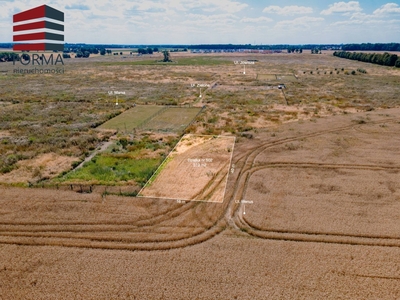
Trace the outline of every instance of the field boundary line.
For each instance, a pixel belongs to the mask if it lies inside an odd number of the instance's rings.
[[[232,148],[230,161],[228,165],[228,171],[226,180],[225,187],[223,195],[223,202],[225,199],[225,197],[228,184],[228,180],[231,173],[232,163],[234,151],[236,143],[236,137],[233,137],[233,146]]]
[[[203,112],[203,109],[204,111],[206,107],[207,106],[203,105],[200,110],[192,120],[185,128],[183,131],[184,133],[187,129],[187,128],[193,124],[198,116]]]
[[[144,130],[143,129],[144,125],[145,125],[151,121],[152,119],[159,115],[163,112],[169,108],[170,107],[164,107],[162,108],[158,111],[143,121],[135,128],[140,129]]]
[[[154,199],[171,200],[178,201],[195,202],[218,203],[223,203],[224,201],[227,185],[229,174],[230,169],[233,156],[233,152],[236,141],[236,137],[228,136],[203,135],[191,134],[184,134],[179,141],[160,165],[136,196],[138,198],[147,198]],[[224,193],[223,194],[222,201],[203,200],[195,199],[185,199],[177,198],[161,197],[147,196],[141,195],[142,191],[146,188],[153,179],[153,177],[158,175],[158,171],[167,164],[168,160],[174,151],[185,137],[189,136],[199,137],[220,138],[226,138],[233,139],[233,145],[231,153],[230,161],[228,165],[228,170]]]
[[[170,152],[160,165],[152,175],[143,187],[138,193],[136,197],[148,198],[152,198],[153,197],[149,197],[141,196],[141,192],[143,191],[145,187],[147,187],[149,183],[158,172],[163,165],[166,164],[167,161],[170,157],[173,152],[174,151],[185,136],[184,134],[175,146]]]

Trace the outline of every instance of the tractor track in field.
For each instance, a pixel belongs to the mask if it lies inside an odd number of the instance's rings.
[[[229,181],[233,188],[226,193],[225,202],[220,204],[217,212],[208,212],[204,205],[210,204],[199,202],[186,202],[144,219],[128,221],[112,222],[103,221],[95,222],[50,222],[46,223],[24,222],[0,222],[0,244],[8,244],[32,246],[50,246],[141,251],[152,251],[167,250],[192,246],[208,241],[222,232],[228,227],[245,235],[268,240],[282,240],[287,241],[328,243],[371,246],[400,247],[400,238],[385,236],[363,235],[352,235],[337,233],[331,233],[270,229],[257,227],[246,219],[242,214],[243,206],[240,202],[245,194],[251,175],[260,170],[271,168],[343,168],[367,170],[381,170],[400,171],[400,166],[349,164],[327,164],[315,162],[275,162],[263,163],[255,162],[262,153],[270,148],[306,138],[316,137],[331,133],[341,132],[353,129],[358,130],[361,124],[352,124],[346,126],[288,137],[262,143],[243,154],[234,156],[233,163],[237,166],[237,171],[229,176]],[[179,217],[187,213],[198,225],[181,225],[182,221]],[[399,121],[398,117],[372,122],[367,124],[378,124]]]
[[[219,233],[224,229],[223,218],[219,218],[219,221],[210,224],[213,218],[206,213],[197,211],[197,207],[205,203],[195,202],[187,202],[168,211],[161,212],[159,215],[145,219],[133,221],[115,222],[93,222],[89,223],[85,222],[47,223],[24,222],[14,223],[6,222],[0,223],[0,244],[12,244],[32,246],[54,246],[85,248],[106,249],[149,251],[158,250],[165,250],[184,247],[197,244],[207,240]],[[191,212],[191,218],[200,223],[197,226],[165,225],[181,215]],[[146,238],[140,238],[134,237],[130,238],[119,236],[120,234],[141,236],[146,234]],[[215,226],[220,222],[221,226]],[[111,238],[109,234],[115,234]]]
[[[240,202],[246,192],[249,180],[252,174],[263,169],[276,168],[303,168],[316,169],[320,168],[341,169],[353,169],[377,171],[400,171],[400,166],[378,165],[346,164],[321,163],[313,162],[281,162],[255,163],[261,153],[270,148],[289,142],[311,137],[315,137],[327,134],[345,131],[353,129],[364,133],[359,123],[347,126],[282,139],[261,145],[245,155],[239,156],[238,161],[244,160],[244,166],[241,170],[235,185],[234,197],[230,201],[230,207],[226,216],[231,226],[243,234],[254,237],[269,240],[277,240],[301,242],[328,243],[369,246],[400,247],[400,238],[386,235],[385,236],[367,235],[356,235],[337,233],[332,233],[301,231],[269,229],[256,226],[247,220],[243,212],[243,206]],[[391,118],[374,122],[370,122],[367,124],[378,124],[394,122],[398,122],[399,118]]]

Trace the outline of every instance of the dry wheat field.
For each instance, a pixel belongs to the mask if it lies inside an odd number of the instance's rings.
[[[147,65],[135,57],[128,62],[114,58],[108,62],[98,57],[83,63],[83,67],[74,69],[78,62],[72,61],[66,67],[74,76],[57,79],[60,87],[76,84],[75,75],[84,71],[91,75],[86,83],[72,98],[46,86],[46,94],[59,100],[48,105],[39,99],[42,95],[32,93],[29,100],[14,94],[12,85],[1,91],[0,150],[22,152],[20,163],[44,157],[49,161],[62,155],[72,160],[80,158],[88,146],[95,149],[104,142],[115,143],[103,157],[133,159],[143,154],[162,157],[169,148],[173,158],[156,172],[161,184],[155,187],[157,194],[144,198],[93,191],[85,193],[55,185],[50,177],[29,188],[17,180],[0,184],[0,299],[398,299],[400,295],[400,152],[400,109],[398,105],[400,72],[384,67],[367,65],[368,74],[346,75],[340,69],[351,70],[365,64],[332,57],[328,55],[260,55],[248,56],[237,54],[209,55],[209,65],[189,65],[197,58],[187,54],[181,56],[183,62],[168,66]],[[122,99],[119,118],[103,98],[91,103],[88,90],[97,86],[105,79],[117,90],[125,88],[128,96]],[[91,111],[67,119],[65,124],[47,119],[49,124],[40,123],[41,111],[51,111],[57,120],[56,107],[65,110],[71,100],[80,109],[86,104]],[[194,176],[203,179],[197,187],[208,195],[224,195],[222,202],[182,201],[179,188],[189,190]],[[157,101],[176,102],[194,118],[192,122],[174,115],[169,133],[162,132],[164,114],[178,110],[155,107]],[[244,77],[233,60],[257,60]],[[55,135],[43,141],[31,132],[42,125]],[[210,83],[200,98],[192,83]],[[28,120],[15,120],[25,108],[33,112]],[[147,112],[138,121],[130,119],[136,112],[133,107]],[[56,152],[52,140],[65,143],[62,151]],[[173,143],[182,134],[189,134],[176,149]],[[107,133],[95,128],[99,123],[116,132]],[[72,144],[65,134],[75,128]],[[185,193],[194,199],[200,191],[191,190]],[[23,77],[28,82],[43,84],[39,79]],[[178,197],[168,197],[171,188],[178,192]],[[6,176],[23,168],[17,164]],[[283,92],[276,87],[283,82],[287,88]],[[0,85],[5,86],[11,79],[0,79]],[[64,171],[71,167],[67,164],[58,171]],[[172,99],[178,90],[181,96]],[[128,126],[137,128],[129,133]],[[189,127],[180,131],[183,123]]]
[[[393,109],[324,118],[299,124],[288,123],[273,131],[266,129],[251,140],[239,138],[233,160],[236,170],[229,179],[227,195],[223,204],[194,202],[183,203],[167,200],[79,194],[38,189],[29,190],[7,187],[1,187],[0,262],[1,294],[4,299],[33,299],[68,298],[72,293],[76,299],[224,299],[309,298],[396,299],[400,292],[400,240],[398,236],[399,176],[400,166],[398,158],[400,109]],[[244,199],[249,202],[239,204]]]

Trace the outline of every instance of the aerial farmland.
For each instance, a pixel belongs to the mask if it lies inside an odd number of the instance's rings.
[[[399,274],[400,241],[399,237],[400,175],[399,147],[400,111],[398,104],[400,70],[336,57],[327,51],[318,55],[307,53],[223,53],[201,54],[180,52],[171,55],[172,63],[161,63],[161,52],[148,56],[95,56],[82,60],[75,58],[65,59],[65,75],[43,77],[27,74],[0,75],[0,193],[0,299],[66,299],[73,293],[79,299],[319,299],[359,299],[370,298],[393,299],[400,295]],[[244,67],[234,62],[255,62]],[[3,63],[2,67],[12,69],[12,63]]]

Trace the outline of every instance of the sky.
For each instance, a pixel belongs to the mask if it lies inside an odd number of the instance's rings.
[[[65,41],[70,43],[107,44],[138,44],[142,45],[179,44],[305,44],[333,44],[370,42],[377,43],[400,42],[400,1],[387,0],[369,1],[333,1],[317,0],[293,1],[233,0],[122,0],[115,1],[107,0],[89,1],[41,0],[0,0],[0,42],[12,42],[12,18],[13,14],[41,5],[46,4],[65,13]]]

